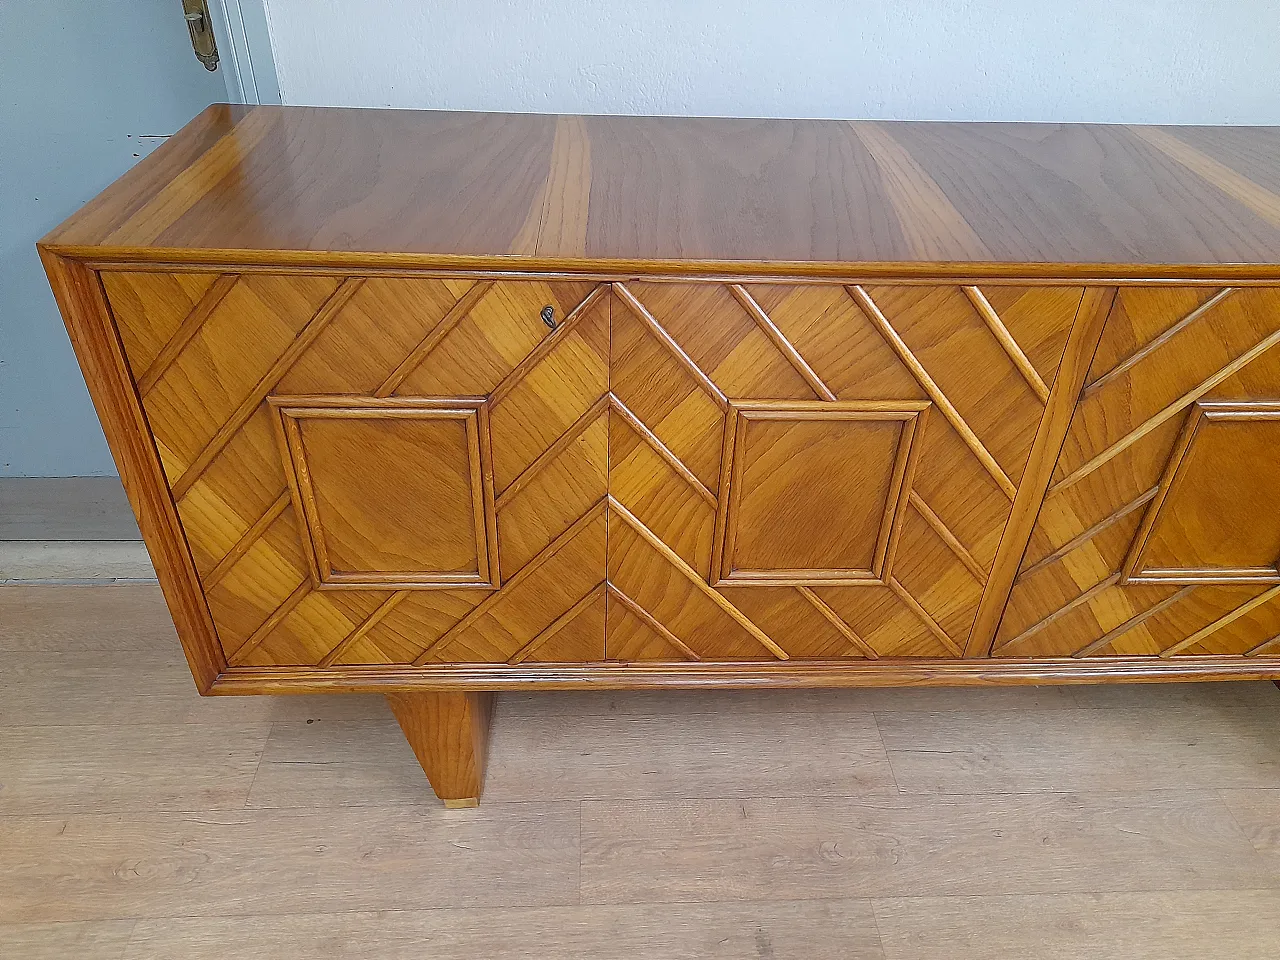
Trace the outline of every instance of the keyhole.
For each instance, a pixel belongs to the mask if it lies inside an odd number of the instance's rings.
[[[545,325],[551,330],[555,330],[557,325],[554,314],[554,307],[550,305],[545,305],[541,311],[541,318]]]

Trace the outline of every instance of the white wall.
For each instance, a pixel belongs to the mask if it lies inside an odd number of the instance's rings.
[[[282,100],[291,103],[524,111],[761,116],[1204,123],[1280,123],[1280,0],[737,0],[266,0]]]

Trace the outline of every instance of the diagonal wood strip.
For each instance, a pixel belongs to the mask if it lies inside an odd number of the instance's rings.
[[[570,445],[590,428],[609,406],[610,400],[608,394],[600,398],[556,439],[531,463],[505,487],[495,501],[495,509],[500,511],[545,468],[565,451]]]
[[[955,657],[963,657],[963,651],[933,617],[905,587],[895,577],[889,577],[886,583],[893,592],[928,628],[943,646],[949,652]]]
[[[985,585],[987,578],[987,572],[972,554],[949,529],[944,522],[928,505],[914,489],[909,494],[909,502],[926,521],[934,531],[947,545],[980,584]]]
[[[1189,636],[1161,651],[1159,657],[1168,658],[1202,641],[1214,633],[1232,623],[1280,594],[1280,583],[1255,596]]]
[[[893,501],[891,512],[886,511],[877,540],[873,571],[882,579],[887,579],[891,576],[902,534],[906,524],[906,504],[913,489],[915,474],[919,464],[924,435],[928,420],[928,404],[917,415],[904,423],[901,440],[891,476],[890,490]]]
[[[729,284],[729,290],[779,352],[784,356],[820,399],[834,401],[838,399],[777,326],[744,286],[740,284]]]
[[[323,668],[331,666],[352,646],[363,637],[409,596],[411,591],[402,590],[391,594],[384,600],[358,625],[318,662],[317,666]]]
[[[172,337],[166,342],[147,369],[137,380],[138,392],[144,397],[151,391],[198,331],[239,280],[239,275],[223,274],[218,276],[184,319]]]
[[[286,489],[245,532],[203,580],[204,589],[208,591],[223,579],[230,570],[252,547],[291,503],[290,491]]]
[[[1177,415],[1280,342],[1280,329],[1277,329],[1254,346],[1158,412],[1053,485],[1046,496],[1051,497],[1080,481],[1170,419]]]
[[[1277,635],[1267,640],[1245,652],[1245,657],[1252,657],[1259,656],[1270,647],[1280,645],[1280,634]]]
[[[874,660],[879,659],[879,654],[866,641],[861,638],[843,618],[809,587],[805,586],[796,586],[798,591],[860,654],[868,659]]]
[[[244,658],[261,644],[274,630],[313,590],[309,579],[305,579],[293,590],[244,642],[235,652],[228,656],[227,661],[229,665],[237,665],[243,662]]]
[[[601,581],[522,647],[507,660],[509,664],[521,663],[570,624],[578,615],[603,594],[605,582]]]
[[[650,332],[684,368],[707,395],[724,411],[729,405],[727,397],[688,355],[622,282],[615,282],[612,286],[619,300],[648,328]]]
[[[1150,607],[1111,629],[1101,637],[1080,650],[1071,655],[1077,658],[1088,657],[1103,649],[1120,636],[1135,628],[1169,607],[1175,604],[1195,590],[1198,585],[1188,585]]]
[[[966,445],[995,481],[1000,490],[1012,501],[1018,489],[926,370],[875,303],[861,286],[851,285],[845,288],[920,385],[940,409]]]
[[[429,355],[492,288],[495,281],[484,280],[474,283],[410,352],[373,393],[374,397],[389,397],[400,385]]]
[[[618,600],[623,606],[687,659],[696,662],[701,662],[702,658],[693,650],[637,602],[611,583],[607,583],[608,594]]]
[[[1093,538],[1151,501],[1157,494],[1159,487],[1155,486],[1146,491],[1108,516],[1097,522],[1018,574],[1015,584],[1056,563]]]
[[[685,464],[618,398],[610,392],[608,396],[611,410],[615,411],[654,451],[663,460],[688,483],[690,487],[714,508],[718,503],[717,498]]]
[[[426,663],[430,654],[436,650],[445,646],[478,619],[507,597],[511,591],[534,573],[557,553],[575,539],[578,534],[600,516],[605,509],[607,499],[603,497],[502,584],[500,589],[489,594],[483,601],[473,608],[447,631],[429,645],[414,661],[414,665],[421,666]]]
[[[1016,636],[994,647],[992,653],[998,652],[1023,641],[1036,634],[1081,605],[1088,602],[1105,590],[1116,585],[1121,579],[1121,573],[1115,573],[1095,585],[1057,609]]]
[[[638,534],[692,583],[701,592],[776,657],[781,660],[789,660],[789,655],[721,593],[709,586],[701,576],[620,502],[610,496],[607,501],[611,512],[616,512]]]
[[[1082,383],[1116,296],[1116,287],[1083,287],[1061,360],[1054,377],[1049,399],[1034,438],[1013,503],[998,544],[965,645],[967,657],[990,657],[1026,547],[1033,533],[1055,465],[1060,457]]]
[[[607,294],[608,284],[601,284],[596,287],[545,337],[494,387],[489,396],[490,406],[496,406],[573,331],[579,321],[599,299]]]
[[[363,284],[364,278],[346,278],[321,306],[286,349],[263,375],[229,418],[208,442],[171,488],[174,500],[181,500],[217,456],[251,417],[267,396]]]
[[[1147,343],[1140,347],[1109,370],[1096,378],[1085,387],[1081,394],[1081,400],[1090,396],[1111,381],[1127,372],[1144,359],[1153,353],[1184,329],[1192,324],[1236,292],[1238,288],[1227,287],[1219,292]]]
[[[1047,403],[1049,395],[1049,387],[1019,345],[980,288],[976,286],[963,286],[962,289],[999,344],[1004,350],[1015,367],[1042,403]]]

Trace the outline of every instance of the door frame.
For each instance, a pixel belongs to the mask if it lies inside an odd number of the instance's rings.
[[[282,102],[274,60],[266,0],[212,0],[209,5],[225,84],[230,102],[252,104],[278,104]]]

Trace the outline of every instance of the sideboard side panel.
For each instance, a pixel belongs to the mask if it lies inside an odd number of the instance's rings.
[[[41,246],[40,254],[113,456],[155,568],[194,679],[201,694],[207,693],[227,666],[199,579],[128,362],[98,274],[84,265]]]

